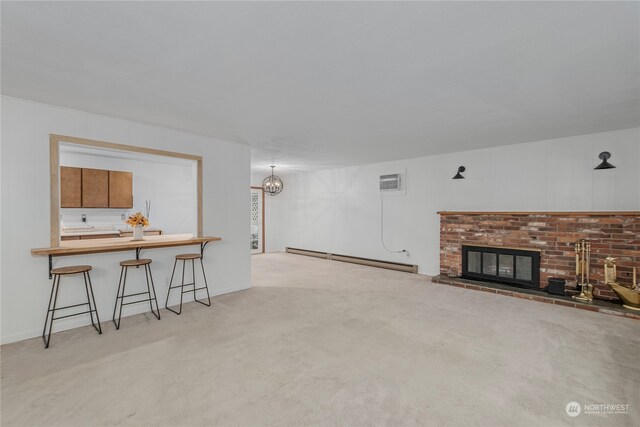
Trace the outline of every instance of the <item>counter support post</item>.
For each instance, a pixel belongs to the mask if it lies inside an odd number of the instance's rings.
[[[52,270],[53,266],[52,257],[53,259],[52,255],[48,255],[49,271],[49,278],[51,281],[52,277]]]
[[[140,258],[140,253],[142,249],[141,247],[137,247],[135,251],[136,253],[136,260],[139,260]],[[138,268],[141,266],[137,265],[136,268]]]

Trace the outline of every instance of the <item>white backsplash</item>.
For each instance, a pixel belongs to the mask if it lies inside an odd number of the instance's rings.
[[[85,227],[90,226],[98,228],[109,227],[116,229],[128,229],[132,228],[124,222],[132,210],[126,209],[100,209],[62,208],[60,211],[61,228]],[[82,215],[86,214],[86,222],[82,223]],[[124,214],[124,219],[121,218]]]

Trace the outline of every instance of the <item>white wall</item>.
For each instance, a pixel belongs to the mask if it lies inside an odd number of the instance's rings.
[[[212,294],[216,295],[250,287],[250,256],[248,252],[250,163],[250,152],[248,146],[124,120],[10,98],[2,96],[1,105],[1,220],[1,338],[4,343],[41,335],[51,284],[48,278],[47,257],[32,257],[29,249],[49,246],[49,134],[53,133],[186,153],[203,156],[203,217],[204,234],[222,236],[222,241],[209,244],[205,252],[205,265]],[[103,322],[110,320],[116,295],[120,261],[134,256],[133,251],[102,254],[54,258],[54,266],[89,264],[94,267],[91,273],[100,316]],[[142,255],[153,259],[152,269],[159,300],[164,301],[175,254],[197,248],[182,248],[143,250]],[[60,296],[62,304],[73,303],[83,299],[78,278],[65,278]],[[60,320],[53,331],[87,324],[89,317]],[[125,307],[127,314],[148,310],[148,306],[142,304]],[[132,286],[138,279],[135,274],[130,276]]]
[[[121,213],[129,214],[139,211],[145,213],[145,200],[151,200],[150,227],[162,229],[166,234],[185,233],[197,233],[197,163],[193,160],[173,158],[155,155],[143,154],[115,153],[110,150],[76,150],[77,146],[70,148],[66,144],[60,146],[60,165],[132,172],[134,205],[132,209],[61,209],[62,219],[66,224],[81,224],[81,214],[87,214],[87,225],[99,225],[105,222],[120,228],[128,227],[120,218]]]
[[[281,251],[287,246],[357,256],[417,264],[421,274],[436,275],[439,270],[439,218],[436,212],[443,210],[525,210],[533,211],[640,210],[640,128],[586,135],[383,163],[286,176],[283,193],[266,201],[267,251]],[[380,194],[378,190],[378,175],[406,171],[406,196],[385,197],[385,243],[391,249],[408,249],[410,256],[387,253],[380,244]],[[612,152],[611,162],[618,168],[594,171],[600,151]],[[466,165],[465,180],[451,180],[459,165]]]

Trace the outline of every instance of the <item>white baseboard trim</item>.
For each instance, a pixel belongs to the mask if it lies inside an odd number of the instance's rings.
[[[81,327],[90,326],[89,315],[79,317],[74,317],[67,319],[56,321],[54,334],[60,332]],[[0,337],[0,344],[4,345],[37,337],[40,338],[42,334],[42,328],[27,331]],[[231,287],[220,289],[210,289],[210,295],[212,298],[218,296],[239,291],[250,289],[252,285],[240,285],[242,286]],[[149,309],[145,309],[146,305],[134,308],[122,317],[127,317],[151,311]],[[111,322],[111,313],[106,313],[110,316],[106,319],[102,318],[100,323]],[[194,301],[191,299],[183,302],[186,303]],[[165,301],[159,301],[160,304]],[[160,308],[163,309],[162,305]]]

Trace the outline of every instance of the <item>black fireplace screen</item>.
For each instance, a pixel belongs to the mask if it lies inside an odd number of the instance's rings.
[[[540,252],[536,251],[496,247],[472,246],[462,245],[462,270],[464,278],[475,279],[505,283],[528,288],[539,288]]]

